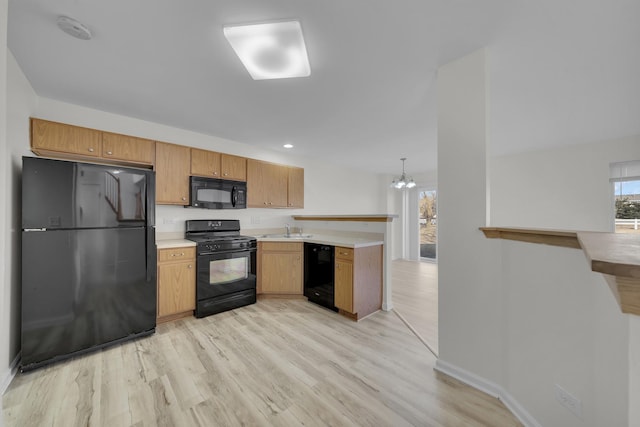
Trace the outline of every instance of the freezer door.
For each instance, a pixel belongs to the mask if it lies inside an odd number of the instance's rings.
[[[23,187],[22,199],[23,229],[47,228],[52,229],[122,227],[146,226],[147,209],[150,204],[147,193],[149,181],[153,187],[153,177],[150,171],[112,166],[88,164],[38,158],[24,157],[22,181]]]
[[[42,232],[22,232],[23,267],[22,272],[22,368],[49,361],[154,329],[156,316],[156,278],[153,257],[147,259],[147,228],[134,228],[75,230],[57,230]]]

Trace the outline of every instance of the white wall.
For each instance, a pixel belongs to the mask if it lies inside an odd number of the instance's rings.
[[[22,157],[32,155],[24,141],[29,141],[29,116],[35,110],[37,103],[37,98],[29,83],[19,67],[10,51],[8,55],[7,128],[7,157],[8,167],[6,200],[9,208],[7,214],[8,231],[7,242],[9,246],[5,257],[8,290],[10,304],[8,312],[9,317],[7,325],[10,331],[9,347],[10,353],[10,362],[14,362],[20,350],[20,332],[21,312],[20,308],[21,292],[21,179]]]
[[[438,238],[439,351],[440,360],[501,384],[503,371],[502,334],[504,326],[502,301],[504,296],[497,277],[497,242],[486,240],[478,228],[485,225],[487,197],[486,180],[486,134],[487,100],[485,64],[485,51],[481,50],[440,68],[438,75]]]
[[[158,206],[156,213],[157,232],[177,232],[184,231],[184,219],[240,219],[242,229],[283,227],[285,223],[292,223],[291,215],[308,213],[319,214],[359,214],[386,213],[384,194],[386,190],[380,175],[333,167],[332,165],[299,156],[259,149],[245,144],[136,119],[117,115],[40,97],[38,109],[35,115],[41,118],[184,145],[213,150],[284,164],[288,164],[305,168],[305,209],[282,209],[211,210],[187,208],[176,206]]]
[[[491,177],[491,222],[495,225],[566,229],[570,230],[613,231],[614,224],[613,193],[612,186],[609,182],[609,163],[630,160],[640,160],[640,135],[630,137],[588,144],[516,154],[492,158]]]
[[[591,271],[581,250],[485,238],[477,229],[490,217],[492,226],[544,227],[562,229],[610,230],[612,205],[608,175],[610,161],[633,160],[640,148],[636,138],[486,159],[490,141],[484,136],[493,132],[482,125],[501,126],[499,121],[488,122],[486,103],[494,94],[485,79],[484,56],[477,52],[440,69],[438,85],[439,99],[439,163],[438,177],[440,357],[438,367],[500,397],[530,425],[584,427],[629,425],[634,383],[628,379],[638,371],[630,371],[629,366],[639,339],[630,337],[629,318],[622,314],[603,277]],[[554,393],[556,383],[582,401],[583,414],[578,418],[557,402]],[[490,211],[486,209],[489,196]]]
[[[3,393],[9,379],[10,349],[5,343],[9,342],[11,333],[9,325],[10,321],[10,286],[5,267],[5,260],[8,249],[6,238],[8,203],[4,203],[0,209],[0,273],[0,321],[0,343],[4,344],[0,346],[0,393]],[[8,5],[7,0],[0,0],[0,200],[6,201],[8,168],[7,155],[6,111],[7,101],[7,69],[6,60],[8,51],[7,46],[7,19]],[[3,418],[0,414],[0,425]]]
[[[509,241],[501,241],[501,251],[506,333],[503,344],[505,349],[505,373],[503,387],[543,426],[626,426],[628,374],[627,364],[628,346],[628,325],[602,275],[591,271],[582,250],[563,248]],[[554,392],[556,383],[582,401],[583,410],[582,420],[557,403]]]

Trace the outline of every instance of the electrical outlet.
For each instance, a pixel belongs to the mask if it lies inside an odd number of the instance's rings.
[[[177,218],[164,218],[163,220],[163,224],[177,224],[179,221],[179,219]]]
[[[582,418],[582,405],[581,400],[574,396],[570,393],[565,390],[557,384],[555,384],[555,392],[556,400],[563,406],[571,411],[575,415],[580,418]]]

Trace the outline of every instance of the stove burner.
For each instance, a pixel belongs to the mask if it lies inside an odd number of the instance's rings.
[[[185,238],[197,243],[197,251],[198,255],[207,254],[216,252],[244,250],[257,247],[257,240],[253,237],[240,235],[240,226],[238,220],[192,220],[187,222],[187,230],[185,234]]]

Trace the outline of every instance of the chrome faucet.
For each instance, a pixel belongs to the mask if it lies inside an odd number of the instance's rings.
[[[290,237],[290,226],[287,222],[287,224],[285,224],[286,234],[287,237]]]

